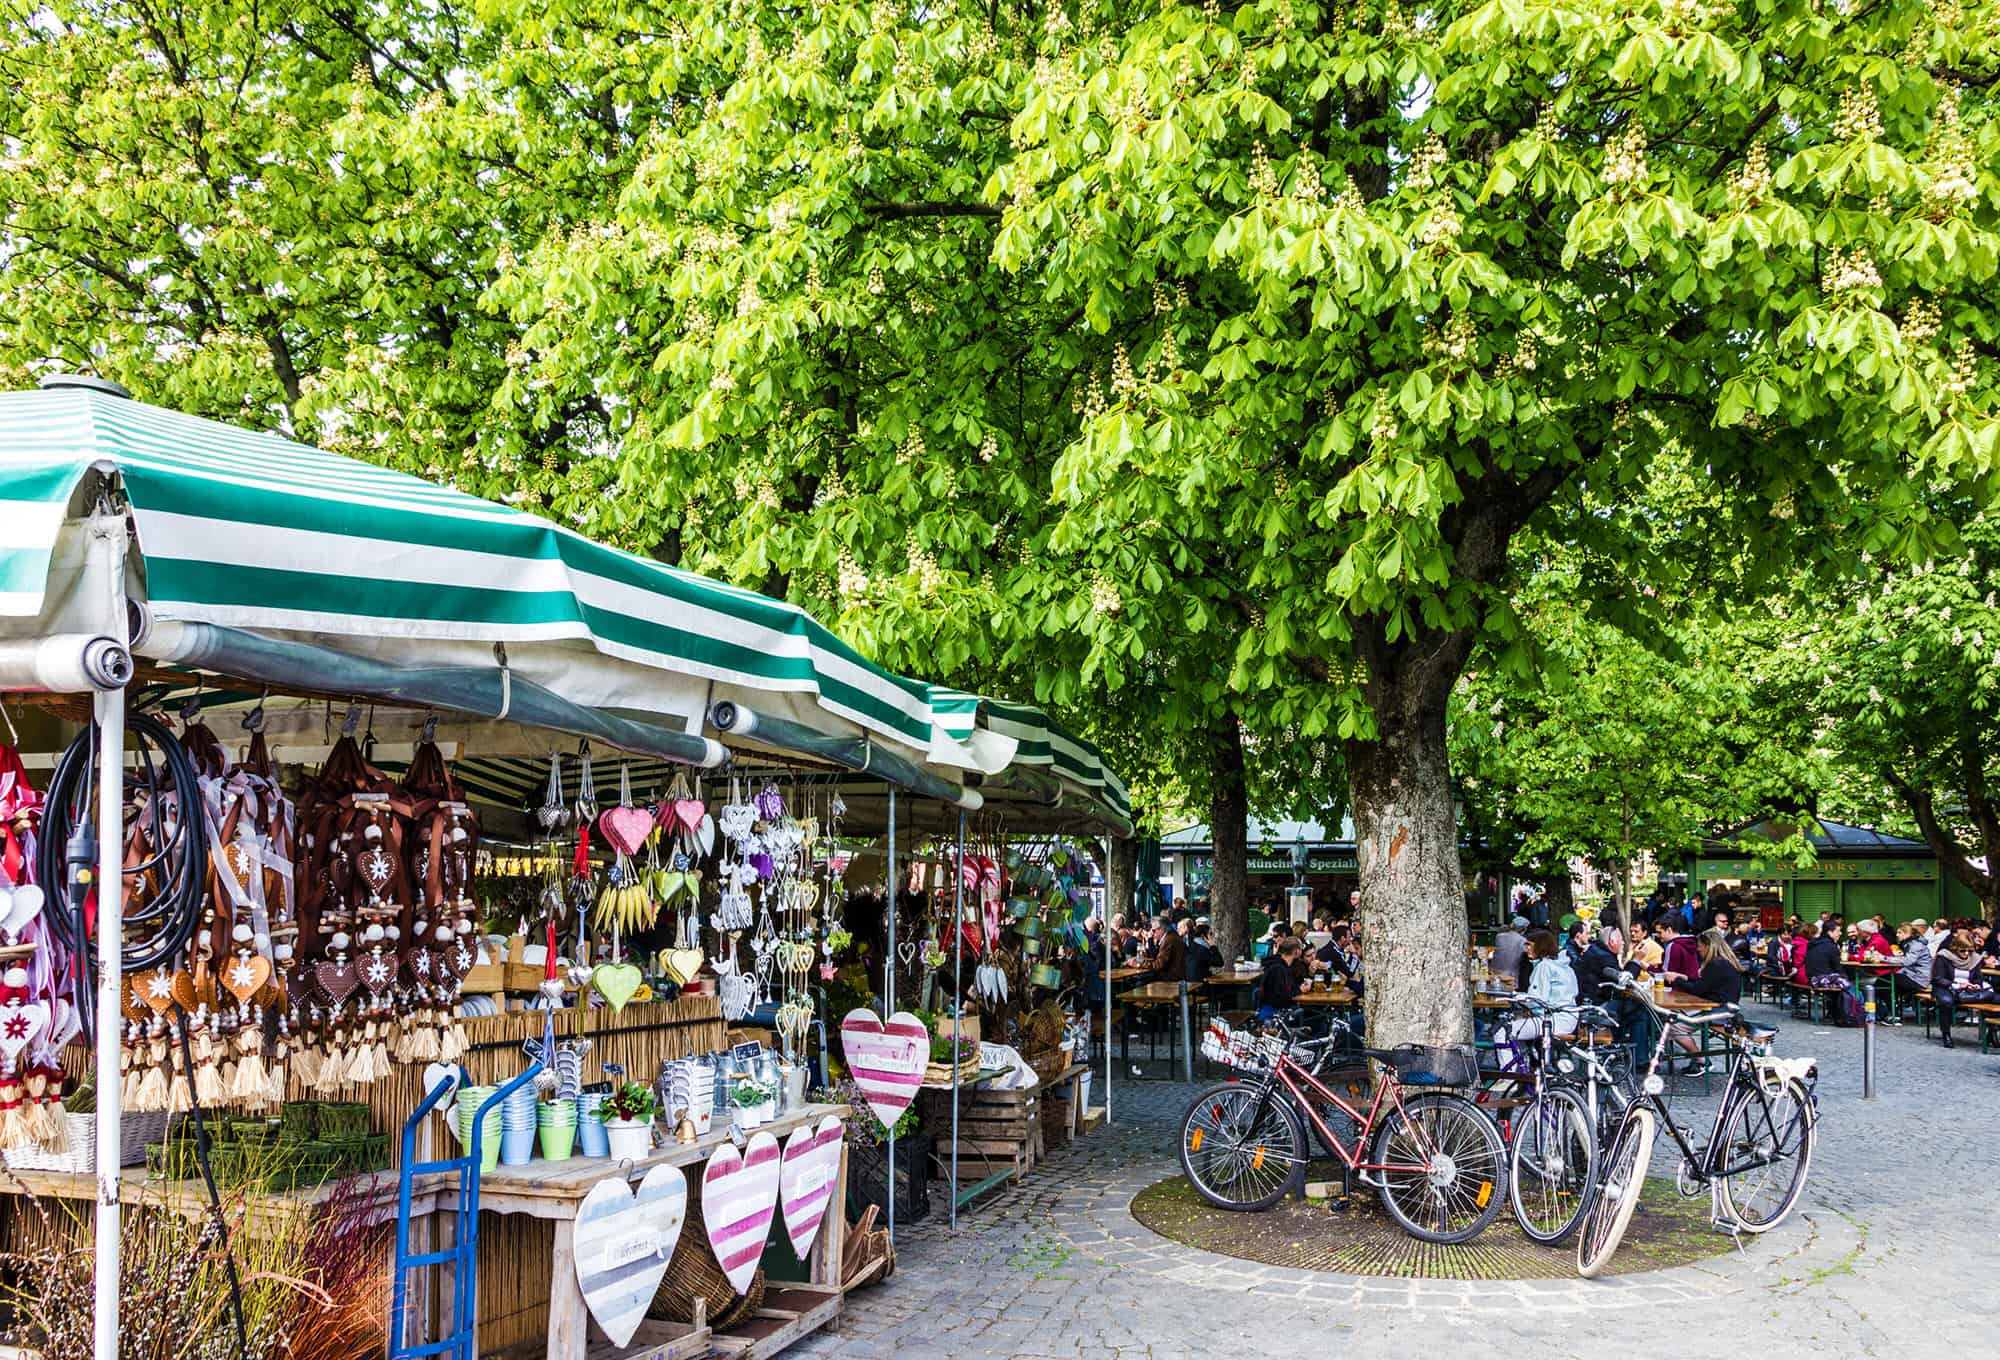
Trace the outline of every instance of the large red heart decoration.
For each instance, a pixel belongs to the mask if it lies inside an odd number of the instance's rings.
[[[616,850],[628,856],[638,855],[656,825],[656,818],[650,810],[628,806],[619,806],[606,810],[599,818],[600,831]]]
[[[842,1019],[841,1031],[848,1068],[881,1124],[891,1128],[914,1099],[929,1059],[929,1032],[922,1020],[906,1012],[898,1012],[885,1024],[873,1010],[858,1007]]]

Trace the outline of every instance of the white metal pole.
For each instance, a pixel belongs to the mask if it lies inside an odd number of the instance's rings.
[[[120,1102],[123,829],[125,693],[122,687],[95,693],[93,706],[99,734],[98,863],[96,871],[98,971],[96,1013],[96,1204],[94,1222],[94,1360],[119,1360],[121,1106]],[[123,581],[126,531],[123,516],[102,515],[92,518],[90,552],[103,566],[110,609],[106,620],[122,647],[127,635]],[[181,817],[199,817],[199,809],[180,809]]]
[[[1112,1102],[1111,1093],[1113,1068],[1112,1049],[1113,1001],[1114,985],[1111,975],[1113,968],[1113,947],[1109,924],[1111,900],[1108,880],[1104,914],[1101,925],[1104,948],[1104,965],[1103,982],[1105,994],[1105,1022],[1103,1039],[1105,1059],[1104,1102],[1104,1122],[1108,1127],[1112,1121]],[[1136,880],[1136,860],[1133,873]],[[1110,857],[1107,852],[1107,866]]]
[[[887,944],[884,968],[884,1024],[896,1013],[894,972],[897,962],[896,926],[898,899],[896,864],[896,824],[897,802],[896,785],[888,784],[886,866],[887,911]],[[888,1165],[886,1174],[887,1226],[890,1245],[895,1245],[896,1135],[893,1121],[888,1130]]]
[[[954,1022],[952,1090],[952,1128],[951,1175],[948,1190],[950,1201],[950,1227],[955,1231],[958,1205],[959,1156],[958,1152],[959,1128],[960,1071],[956,1057],[958,1044],[962,1041],[964,1020],[962,963],[964,930],[963,909],[964,904],[965,812],[961,810],[958,817],[955,904],[953,923],[954,941],[953,992],[958,1015]]]

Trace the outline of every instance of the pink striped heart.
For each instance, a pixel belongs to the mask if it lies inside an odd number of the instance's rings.
[[[730,1143],[721,1144],[709,1160],[703,1174],[703,1214],[706,1233],[717,1262],[739,1295],[746,1292],[758,1268],[777,1204],[781,1166],[780,1149],[774,1137],[766,1131],[753,1134],[742,1154]]]
[[[844,1017],[841,1027],[844,1052],[849,1070],[878,1120],[891,1129],[916,1096],[929,1056],[929,1032],[921,1020],[906,1012],[898,1012],[885,1024],[874,1011],[859,1007]]]
[[[811,1246],[824,1218],[838,1173],[842,1151],[843,1123],[838,1117],[828,1115],[815,1127],[799,1129],[785,1145],[781,1168],[781,1201],[786,1227],[796,1254],[803,1260]]]

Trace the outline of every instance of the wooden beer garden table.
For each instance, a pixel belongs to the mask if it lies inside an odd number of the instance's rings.
[[[1889,995],[1887,1023],[1900,1024],[1901,1018],[1897,995],[1897,978],[1905,962],[1902,958],[1843,960],[1842,967],[1853,971],[1857,974],[1872,973],[1879,979],[1886,975]]]
[[[1178,1003],[1180,1027],[1182,1066],[1187,1080],[1193,1081],[1191,1026],[1189,999],[1190,984],[1183,982],[1150,982],[1141,987],[1117,994],[1117,999],[1133,1008],[1168,1006]],[[1121,1031],[1121,1060],[1129,1064],[1130,1020]]]

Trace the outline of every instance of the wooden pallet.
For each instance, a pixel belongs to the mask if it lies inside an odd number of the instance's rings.
[[[773,1284],[767,1289],[762,1305],[748,1317],[726,1331],[716,1331],[709,1340],[715,1353],[737,1360],[766,1360],[824,1326],[841,1312],[843,1296],[839,1287],[803,1283]]]

